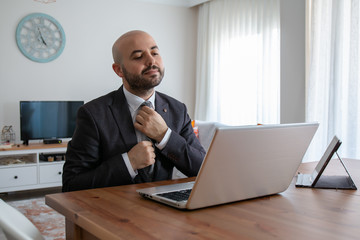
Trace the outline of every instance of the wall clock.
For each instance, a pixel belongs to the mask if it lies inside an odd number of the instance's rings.
[[[21,52],[28,58],[33,61],[42,63],[49,62],[57,58],[62,52],[65,46],[65,35],[64,31],[62,27],[57,20],[50,16],[46,14],[42,13],[32,13],[23,18],[19,23],[16,30],[16,38],[17,44]]]

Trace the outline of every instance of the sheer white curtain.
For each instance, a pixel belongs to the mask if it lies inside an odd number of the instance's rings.
[[[280,17],[279,0],[214,0],[199,6],[198,46],[196,98],[195,119],[220,122],[225,124],[234,125],[265,123],[279,123],[280,116],[279,112],[280,86]]]
[[[340,148],[340,154],[342,157],[355,158],[360,158],[360,84],[359,80],[360,74],[360,49],[359,0],[310,0],[310,63],[309,74],[307,84],[307,98],[306,115],[307,121],[318,121],[320,126],[309,151],[307,160],[319,160],[324,150],[335,134],[344,142]]]

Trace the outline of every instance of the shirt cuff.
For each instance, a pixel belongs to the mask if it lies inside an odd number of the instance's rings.
[[[171,132],[172,132],[170,128],[168,128],[163,138],[160,143],[155,143],[155,145],[158,149],[162,150],[166,145],[168,142],[170,138]]]
[[[134,170],[131,164],[127,153],[123,153],[122,156],[126,166],[132,179],[133,179],[137,176],[138,172],[137,170]]]

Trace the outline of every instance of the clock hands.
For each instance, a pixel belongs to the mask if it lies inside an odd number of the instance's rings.
[[[37,29],[39,33],[39,34],[38,40],[42,40],[41,41],[45,46],[47,46],[47,44],[44,39],[42,35],[41,31],[39,27],[37,27]]]

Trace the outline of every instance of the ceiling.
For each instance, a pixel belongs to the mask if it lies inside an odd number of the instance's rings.
[[[211,1],[209,0],[138,0],[136,1],[148,2],[162,4],[177,6],[192,7],[208,1]]]

